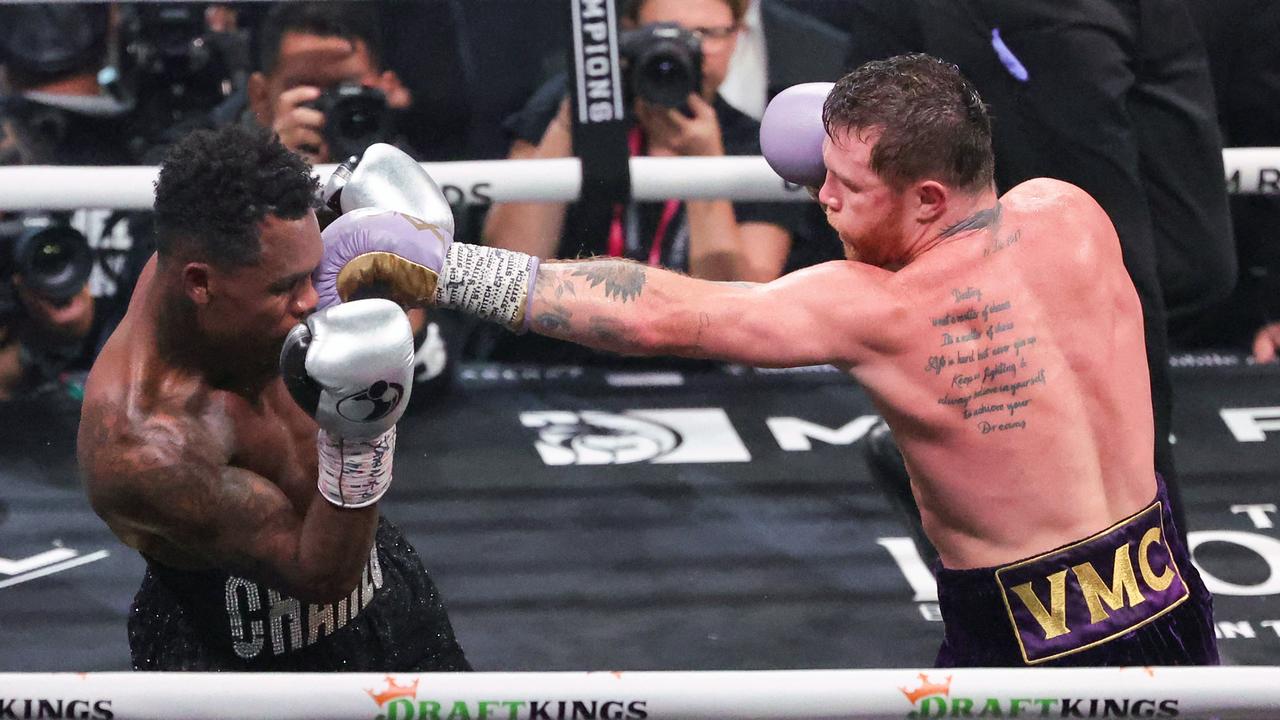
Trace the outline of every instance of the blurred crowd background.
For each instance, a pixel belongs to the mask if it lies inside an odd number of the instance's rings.
[[[1252,353],[1261,361],[1274,359],[1280,306],[1280,195],[1229,196],[1221,148],[1280,145],[1280,2],[1258,0],[616,0],[622,28],[632,155],[759,155],[758,122],[770,97],[796,82],[833,81],[862,62],[905,52],[925,51],[958,64],[992,107],[1000,189],[1041,174],[1071,180],[1094,194],[1113,217],[1146,312],[1152,356],[1203,348]],[[575,147],[566,97],[571,34],[569,0],[409,0],[392,2],[108,3],[0,4],[0,165],[156,165],[168,144],[191,129],[233,123],[261,123],[313,163],[338,162],[374,142],[392,142],[423,161],[571,156]],[[74,400],[85,370],[119,318],[151,246],[149,213],[96,207],[67,212],[6,211],[0,186],[0,401],[51,394]],[[596,207],[546,203],[457,205],[458,239],[558,257],[622,255],[712,279],[766,281],[799,267],[841,257],[841,247],[815,204],[675,201]],[[461,361],[635,364],[635,359],[603,356],[543,338],[517,337],[438,312],[419,334],[419,380],[443,392]],[[684,72],[688,86],[642,87],[639,69],[654,56]]]

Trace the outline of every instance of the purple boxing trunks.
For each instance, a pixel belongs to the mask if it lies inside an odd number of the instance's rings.
[[[1212,601],[1174,526],[1163,480],[1157,475],[1157,495],[1149,506],[1095,535],[1024,560],[998,567],[961,570],[938,569],[936,576],[945,637],[936,661],[938,667],[1177,665],[1210,665],[1219,663],[1212,617]]]

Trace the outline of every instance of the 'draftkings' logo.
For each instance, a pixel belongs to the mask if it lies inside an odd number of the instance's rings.
[[[919,673],[919,687],[913,688],[898,686],[899,690],[913,707],[903,717],[913,720],[932,718],[990,718],[1023,717],[1086,718],[1160,718],[1179,717],[1178,699],[1165,699],[1118,697],[1063,697],[1045,698],[1004,696],[994,697],[969,697],[952,693],[953,675],[948,675],[940,682],[933,681],[924,673]]]
[[[648,717],[647,702],[643,700],[559,700],[549,699],[527,700],[439,700],[418,698],[420,677],[406,684],[397,683],[393,676],[387,675],[385,688],[364,690],[381,710],[374,720],[576,720],[588,718],[603,720],[644,720]]]
[[[450,703],[427,699],[417,700],[417,694],[420,677],[407,684],[398,684],[392,676],[387,675],[385,688],[379,691],[366,688],[366,692],[383,712],[377,715],[375,720],[477,720],[481,718],[496,720],[515,720],[524,714],[520,712],[528,703],[524,701],[488,701],[468,702],[459,700]]]

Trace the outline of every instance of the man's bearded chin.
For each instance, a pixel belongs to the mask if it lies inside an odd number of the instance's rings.
[[[861,257],[855,246],[851,242],[842,242],[845,258],[850,261],[860,261]]]

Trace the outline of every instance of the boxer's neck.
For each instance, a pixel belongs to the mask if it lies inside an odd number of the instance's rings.
[[[997,227],[1001,216],[999,198],[993,188],[974,195],[955,194],[949,208],[935,220],[921,226],[910,241],[906,245],[903,266],[941,245],[968,237],[976,233],[986,233]]]
[[[148,316],[153,327],[158,358],[166,365],[201,376],[212,387],[229,390],[248,397],[256,395],[277,376],[275,365],[237,362],[230,359],[244,357],[243,348],[232,339],[223,340],[209,332],[199,316],[199,311],[182,290],[181,281],[158,273],[148,300]]]

